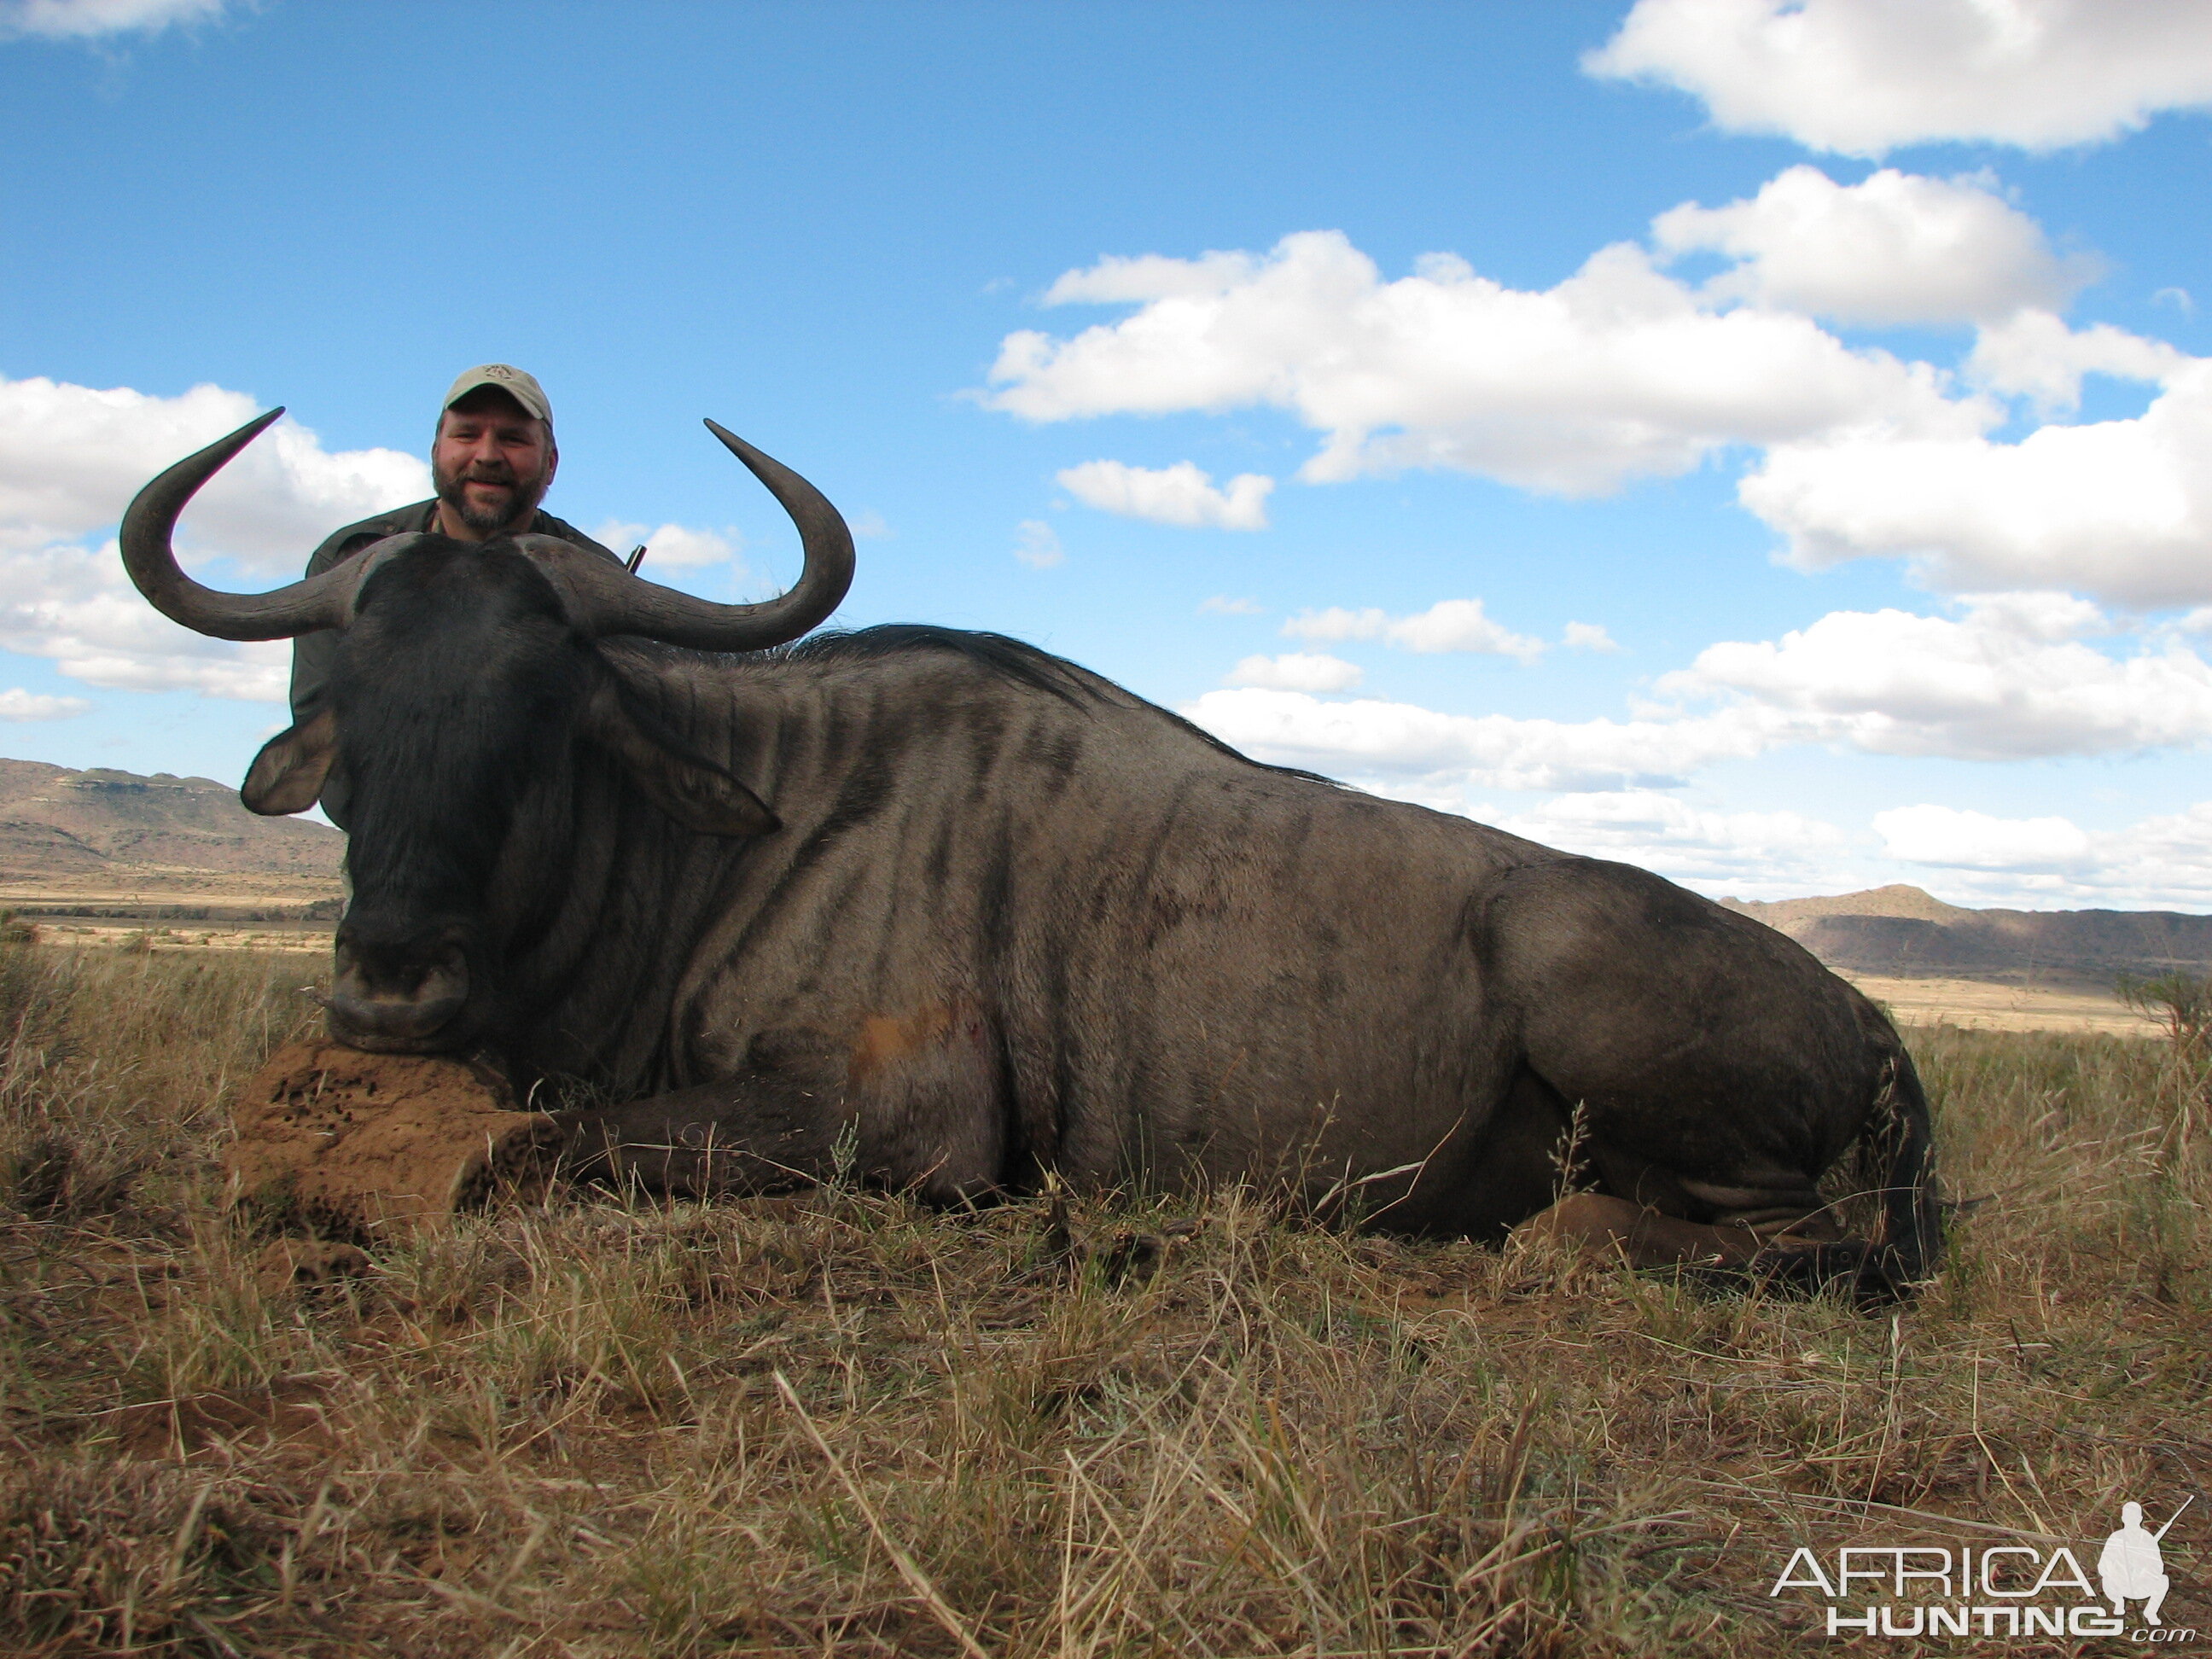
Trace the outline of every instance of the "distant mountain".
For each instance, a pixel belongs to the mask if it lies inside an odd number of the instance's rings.
[[[2171,912],[1980,910],[1947,904],[1914,886],[1898,884],[1853,894],[1765,902],[1723,899],[1724,906],[1787,933],[1838,973],[1863,975],[1965,978],[2109,988],[2120,974],[2147,975],[2179,970],[2212,975],[2212,917]]]
[[[203,778],[157,774],[149,778],[105,769],[76,771],[43,763],[0,759],[0,880],[14,884],[113,883],[140,886],[185,875],[281,878],[288,888],[304,881],[326,881],[335,893],[345,839],[325,824],[296,818],[264,818],[245,810],[234,787]]]

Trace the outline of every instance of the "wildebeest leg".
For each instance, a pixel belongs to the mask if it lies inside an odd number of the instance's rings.
[[[568,1116],[567,1166],[577,1178],[684,1198],[772,1192],[813,1183],[832,1172],[838,1122],[823,1101],[809,1092],[774,1084],[710,1085]]]
[[[1519,1073],[1492,1115],[1462,1148],[1448,1143],[1398,1205],[1383,1206],[1370,1218],[1376,1225],[1497,1241],[1507,1237],[1509,1230],[1559,1196],[1563,1178],[1561,1158],[1570,1135],[1570,1118],[1554,1093],[1525,1068]]]
[[[1679,1219],[1659,1210],[1607,1194],[1587,1191],[1571,1194],[1512,1230],[1515,1240],[1547,1239],[1601,1255],[1617,1256],[1638,1269],[1676,1266],[1709,1266],[1740,1269],[1751,1266],[1763,1248],[1760,1237],[1747,1228],[1703,1224]]]
[[[1881,1014],[1790,939],[1628,866],[1570,859],[1508,872],[1490,896],[1487,945],[1492,982],[1516,1009],[1525,1062],[1563,1104],[1582,1106],[1591,1159],[1609,1195],[1697,1225],[1744,1230],[1801,1257],[1805,1277],[1850,1272],[1873,1292],[1917,1274],[1932,1249],[1923,1107],[1901,1045]],[[1817,1182],[1884,1105],[1901,1100],[1910,1132],[1896,1140],[1883,1237],[1876,1246],[1816,1243],[1828,1232]]]

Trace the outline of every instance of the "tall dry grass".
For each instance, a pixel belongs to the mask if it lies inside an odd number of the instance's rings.
[[[592,1200],[489,1214],[379,1254],[366,1275],[317,1290],[270,1291],[255,1271],[260,1242],[222,1218],[215,1173],[228,1089],[305,1018],[292,964],[0,950],[0,1652],[247,1655],[1141,1654],[1771,1654],[1819,1643],[1802,1601],[1767,1593],[1795,1545],[1958,1538],[1929,1516],[2100,1539],[2130,1497],[2163,1514],[2212,1470],[2205,1066],[2160,1044],[1935,1030],[1913,1034],[1960,1211],[1942,1281],[1894,1316],[1692,1286],[1599,1264],[1334,1232],[1281,1218],[1239,1192],[1181,1204],[1044,1200],[950,1215],[849,1187],[779,1200],[657,1208]],[[2172,1623],[2209,1625],[2206,1502],[2166,1540]]]

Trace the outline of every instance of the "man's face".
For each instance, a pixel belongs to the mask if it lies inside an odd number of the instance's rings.
[[[431,467],[437,495],[453,515],[481,538],[526,524],[551,483],[558,460],[550,428],[502,393],[486,389],[470,395],[442,415],[434,446]]]

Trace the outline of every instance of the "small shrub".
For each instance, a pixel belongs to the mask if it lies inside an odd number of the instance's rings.
[[[2118,993],[2126,1004],[2165,1025],[2173,1047],[2193,1056],[2204,1054],[2209,1036],[2212,1036],[2212,979],[2178,971],[2146,978],[2123,974],[2115,983]]]

